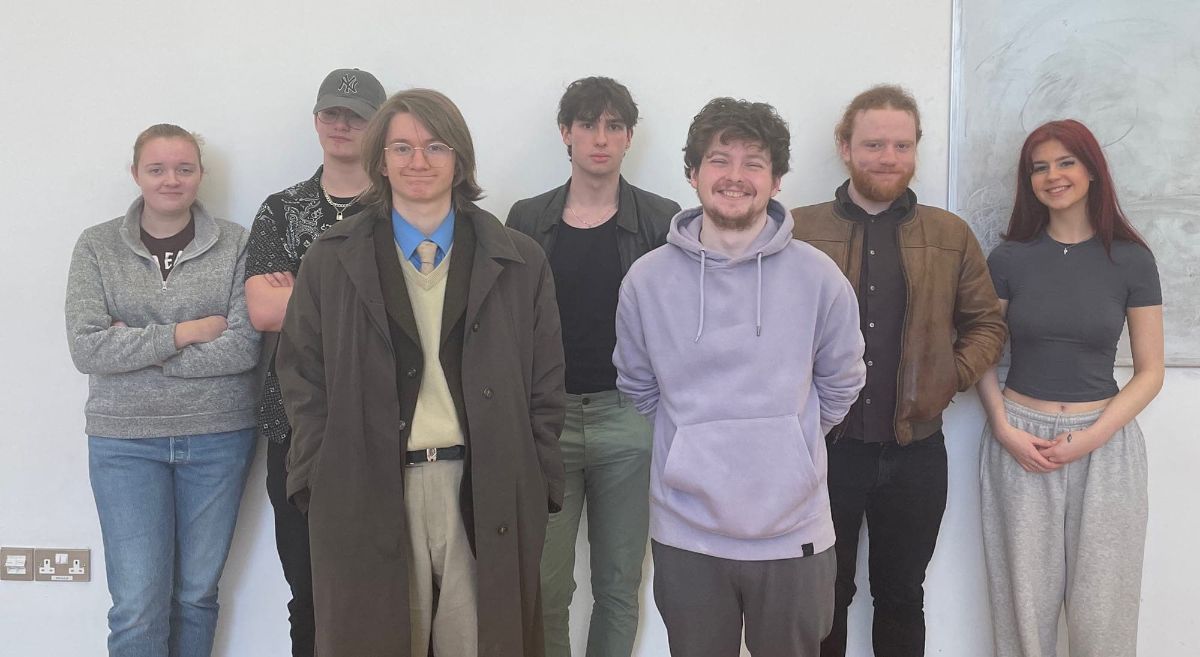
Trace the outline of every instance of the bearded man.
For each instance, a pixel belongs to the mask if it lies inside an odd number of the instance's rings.
[[[921,136],[919,111],[912,96],[900,87],[882,84],[858,95],[847,107],[835,133],[838,150],[851,175],[828,203],[793,209],[794,237],[821,249],[837,263],[857,292],[861,328],[865,341],[866,385],[845,419],[826,435],[829,458],[828,486],[836,538],[837,570],[833,630],[822,644],[821,657],[846,655],[847,611],[854,594],[859,532],[865,515],[870,531],[869,577],[874,604],[873,644],[876,657],[924,655],[923,584],[946,504],[947,462],[941,415],[956,392],[968,389],[1000,356],[1007,332],[981,249],[966,222],[949,212],[917,203],[909,183],[915,172],[917,146]]]

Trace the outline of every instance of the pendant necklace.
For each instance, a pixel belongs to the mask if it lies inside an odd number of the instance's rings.
[[[336,203],[324,187],[323,183],[320,183],[321,190],[324,197],[328,204],[333,207],[336,212],[336,221],[340,222],[343,218],[343,215],[346,210],[356,202],[363,192],[361,192],[352,198],[349,202],[343,203]]]
[[[589,229],[593,228],[602,223],[603,219],[613,216],[609,213],[601,213],[600,215],[601,219],[589,222],[581,218],[572,207],[566,205],[566,209],[577,223],[581,224],[584,228]],[[613,207],[613,211],[615,212],[615,207]]]

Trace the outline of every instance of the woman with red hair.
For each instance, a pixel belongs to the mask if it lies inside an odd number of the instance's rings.
[[[1154,256],[1120,209],[1104,155],[1094,135],[1078,120],[1048,122],[1028,135],[1020,155],[1015,203],[1005,240],[989,256],[990,273],[1009,322],[1012,358],[1003,393],[993,368],[977,386],[988,417],[981,453],[982,516],[996,655],[1030,657],[1055,656],[1058,621],[1065,600],[1071,655],[1135,656],[1141,577],[1147,516],[1146,448],[1135,417],[1160,391],[1164,375],[1162,297]],[[1135,373],[1123,389],[1113,379],[1116,344],[1127,321]]]

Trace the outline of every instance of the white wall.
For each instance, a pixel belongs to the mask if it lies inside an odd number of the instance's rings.
[[[63,291],[70,249],[82,228],[120,214],[137,192],[127,175],[132,139],[144,126],[166,120],[204,134],[208,172],[201,196],[215,213],[247,224],[263,196],[310,175],[320,158],[309,115],[318,82],[332,67],[357,66],[375,72],[390,92],[410,84],[437,87],[459,102],[476,138],[485,207],[502,216],[512,202],[562,183],[569,171],[554,123],[556,102],[567,81],[603,73],[629,85],[644,113],[624,172],[634,183],[690,204],[695,199],[682,176],[681,148],[690,118],[713,95],[731,95],[774,103],[793,126],[793,172],[784,180],[780,201],[789,206],[828,199],[843,176],[830,136],[842,104],[876,81],[900,81],[912,90],[923,108],[925,129],[916,191],[923,201],[941,205],[946,198],[951,0],[776,1],[612,3],[522,2],[391,3],[290,1],[171,3],[137,0],[120,3],[10,3],[0,27],[0,195],[11,209],[0,243],[0,275],[8,320],[0,324],[5,376],[0,376],[0,414],[7,432],[0,440],[0,544],[92,548],[96,567],[102,564],[101,540],[88,482],[82,412],[87,380],[70,366],[62,326]],[[1200,572],[1184,555],[1198,537],[1187,495],[1189,468],[1200,456],[1193,437],[1200,371],[1170,371],[1163,395],[1141,418],[1151,445],[1151,517],[1142,618],[1143,654],[1176,655],[1197,649],[1187,624],[1199,606],[1190,586]],[[982,418],[973,396],[962,396],[947,415],[951,470],[950,502],[928,583],[929,654],[987,655],[988,629],[979,542],[975,458]],[[261,459],[253,470],[221,596],[223,608],[216,655],[227,657],[280,657],[287,654],[286,593],[276,560]],[[0,654],[92,657],[104,654],[108,599],[101,568],[90,584],[0,582]],[[665,634],[647,589],[638,656],[666,655]],[[853,610],[854,655],[866,655],[869,602],[863,594]]]

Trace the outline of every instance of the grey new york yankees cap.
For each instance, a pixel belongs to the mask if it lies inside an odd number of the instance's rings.
[[[313,113],[334,107],[346,107],[365,119],[369,119],[386,99],[386,94],[381,84],[371,73],[355,68],[351,69],[337,69],[328,74],[320,85]]]

